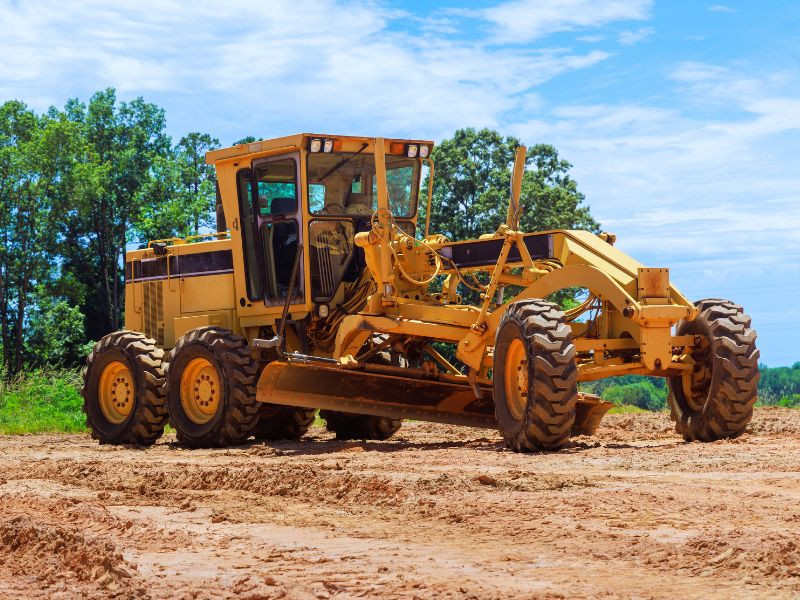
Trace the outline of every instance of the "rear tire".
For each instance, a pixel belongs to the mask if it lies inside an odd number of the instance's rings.
[[[760,376],[758,368],[759,352],[755,345],[756,333],[751,327],[751,319],[740,306],[726,300],[706,299],[695,303],[700,312],[695,320],[678,322],[677,335],[703,335],[707,343],[691,352],[695,367],[691,374],[668,379],[669,394],[668,399],[676,431],[688,441],[710,441],[741,436],[752,417],[753,407],[757,399],[757,386]]]
[[[257,369],[246,342],[229,330],[217,327],[202,327],[190,331],[180,338],[170,352],[165,367],[166,380],[165,391],[170,413],[170,424],[176,429],[178,442],[190,447],[223,447],[243,443],[252,433],[258,421],[259,404],[256,399],[255,385]]]
[[[316,409],[309,409],[300,407],[288,406],[266,403],[261,403],[258,423],[253,432],[255,438],[263,440],[277,440],[282,439],[297,440],[307,433],[315,418]]]
[[[165,377],[162,363],[164,351],[156,346],[155,341],[138,332],[128,331],[118,331],[104,336],[94,347],[87,359],[87,365],[83,372],[82,395],[84,399],[83,408],[92,437],[102,444],[129,444],[145,446],[152,445],[162,434],[168,419],[166,402],[162,388]]]
[[[369,440],[386,440],[395,434],[402,426],[402,420],[393,418],[325,410],[321,410],[320,415],[326,422],[327,429],[335,434],[338,440],[352,440],[356,439]]]
[[[577,369],[570,327],[566,324],[564,314],[556,304],[540,300],[527,300],[513,303],[503,316],[497,331],[494,353],[493,377],[495,408],[499,429],[507,446],[517,452],[561,449],[569,439],[575,416],[577,397]]]

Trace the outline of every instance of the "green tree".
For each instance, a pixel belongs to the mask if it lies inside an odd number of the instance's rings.
[[[51,368],[72,365],[82,362],[91,349],[92,343],[86,341],[83,315],[78,306],[70,304],[67,300],[53,295],[51,290],[41,287],[37,291],[33,307],[27,320],[25,346],[26,364],[30,366]]]
[[[83,344],[120,326],[124,294],[122,266],[125,248],[142,240],[190,234],[210,224],[215,202],[214,169],[205,163],[205,152],[219,145],[217,140],[206,134],[192,131],[174,145],[165,132],[164,110],[139,98],[129,102],[118,102],[113,88],[94,94],[87,104],[73,98],[62,111],[53,107],[40,116],[17,100],[0,105],[0,281],[0,341],[3,373],[11,377],[26,364],[72,363],[82,358]]]
[[[0,109],[0,234],[4,240],[0,261],[0,325],[2,330],[3,364],[6,375],[13,375],[22,369],[24,361],[24,340],[28,314],[32,304],[35,287],[58,275],[54,253],[58,238],[58,222],[68,209],[70,199],[81,187],[82,172],[72,167],[83,157],[85,149],[78,127],[57,110],[38,117],[21,102],[7,102]]]
[[[467,128],[456,131],[452,137],[439,143],[432,154],[435,166],[434,186],[432,198],[430,232],[443,234],[452,240],[473,239],[496,230],[500,224],[505,223],[509,200],[513,164],[520,141],[513,137],[504,137],[492,130]],[[584,204],[584,196],[568,173],[572,164],[560,158],[555,148],[543,143],[527,149],[526,168],[522,183],[520,229],[527,231],[539,231],[553,229],[584,229],[597,232],[600,228]],[[554,294],[549,298],[565,307],[574,306],[580,290],[568,289]],[[461,285],[460,292],[469,303],[479,302],[477,293]],[[423,187],[422,198],[427,195],[427,181]]]
[[[505,219],[509,201],[512,170],[516,149],[521,143],[516,137],[504,137],[492,130],[467,128],[456,131],[451,139],[447,139],[438,144],[433,153],[435,173],[431,215],[431,233],[441,233],[454,240],[475,238],[482,234],[494,232]],[[599,231],[599,226],[583,203],[584,197],[569,174],[571,164],[560,158],[555,148],[549,145],[539,144],[528,149],[521,196],[523,210],[519,226],[526,231],[538,231],[557,228],[572,228]]]
[[[769,367],[763,364],[759,365],[761,375],[758,387],[759,400],[760,404],[790,407],[800,406],[800,362],[796,362],[790,367]]]
[[[240,139],[234,142],[233,143],[234,146],[241,144],[253,143],[259,140],[255,137],[251,135]]]
[[[120,327],[124,291],[121,266],[126,244],[134,241],[135,233],[133,225],[143,206],[161,202],[142,193],[154,175],[154,163],[160,158],[169,157],[172,142],[165,132],[165,117],[163,109],[140,98],[118,104],[115,90],[108,89],[94,94],[87,106],[75,99],[67,103],[66,111],[72,121],[79,123],[91,151],[85,167],[95,187],[87,188],[77,200],[80,204],[70,223],[69,245],[65,249],[65,265],[85,286],[88,292],[82,308],[87,317],[88,333],[94,339]]]
[[[629,405],[652,411],[664,410],[666,406],[666,389],[662,387],[657,387],[647,379],[643,378],[639,381],[634,383],[624,383],[610,386],[606,388],[602,395],[603,399],[621,405]]]
[[[180,174],[181,191],[183,195],[181,204],[188,213],[189,218],[193,220],[194,232],[198,232],[201,226],[215,226],[210,218],[214,211],[216,203],[216,195],[215,191],[216,179],[214,166],[206,164],[205,157],[206,152],[219,147],[219,140],[207,134],[196,132],[192,132],[181,138],[174,151],[174,158]]]

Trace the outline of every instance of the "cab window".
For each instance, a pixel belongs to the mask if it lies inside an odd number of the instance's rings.
[[[296,165],[295,161],[290,158],[261,164],[256,169],[256,188],[258,203],[258,216],[290,215],[297,212]]]
[[[309,206],[311,213],[317,215],[345,216],[357,218],[370,216],[377,208],[377,183],[375,179],[375,155],[357,152],[313,153],[308,155],[308,184]],[[395,218],[412,218],[415,214],[419,184],[420,160],[408,158],[404,156],[386,155],[387,184],[390,208]]]

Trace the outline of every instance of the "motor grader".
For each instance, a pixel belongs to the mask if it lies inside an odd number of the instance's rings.
[[[519,229],[525,148],[516,151],[506,221],[477,239],[455,241],[429,230],[434,171],[431,141],[300,134],[208,152],[207,160],[217,172],[217,232],[185,239],[156,240],[125,255],[125,329],[103,337],[90,354],[84,376],[84,407],[92,434],[100,443],[151,445],[170,421],[180,443],[193,447],[221,447],[256,439],[299,438],[307,431],[318,409],[331,430],[341,439],[386,439],[398,430],[403,418],[499,429],[507,445],[515,451],[556,450],[574,434],[593,434],[610,404],[578,392],[578,382],[631,374],[666,377],[675,429],[686,439],[707,441],[740,435],[752,416],[758,378],[758,353],[749,317],[736,304],[716,298],[692,303],[670,282],[669,269],[646,267],[614,247],[614,235],[565,230],[527,232]],[[558,291],[573,288],[585,290],[585,300],[567,311],[547,299]]]

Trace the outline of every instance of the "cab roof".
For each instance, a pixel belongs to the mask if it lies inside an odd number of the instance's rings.
[[[342,151],[359,150],[364,143],[368,144],[367,150],[372,152],[375,138],[362,136],[350,136],[314,133],[298,133],[298,134],[246,143],[210,151],[206,153],[206,163],[212,164],[229,159],[239,158],[243,156],[284,149],[288,151],[305,147],[308,141],[315,138],[330,139],[341,142]],[[433,148],[434,142],[429,140],[411,139],[385,138],[387,153],[392,143],[413,144],[425,144]]]

